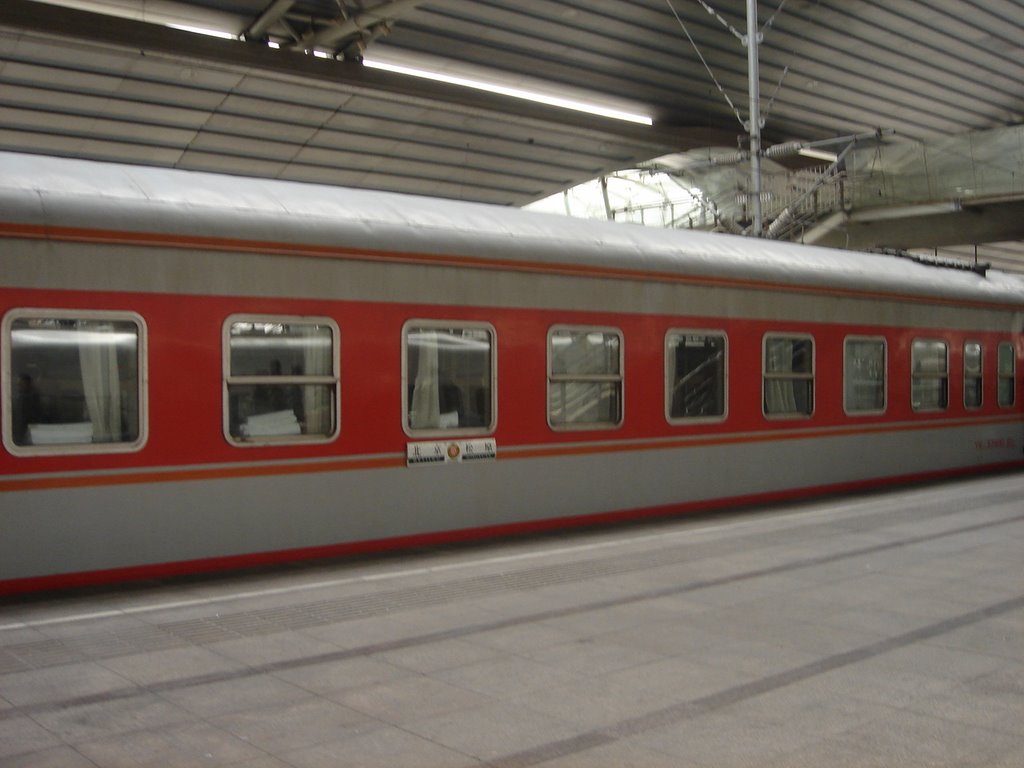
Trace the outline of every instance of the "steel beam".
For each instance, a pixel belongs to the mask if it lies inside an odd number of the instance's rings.
[[[307,49],[332,49],[339,43],[354,36],[369,32],[376,26],[395,20],[419,7],[426,0],[391,0],[331,25],[303,38],[295,47]]]
[[[295,0],[275,0],[275,2],[262,13],[244,33],[244,38],[252,40],[260,40],[272,26],[283,18],[294,4]]]

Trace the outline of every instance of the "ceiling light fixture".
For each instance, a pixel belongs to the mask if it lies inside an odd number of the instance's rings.
[[[231,40],[237,40],[240,38],[236,34],[208,28],[185,25],[173,23],[169,23],[164,26],[175,29],[212,37]]]
[[[653,117],[616,109],[595,104],[477,80],[469,78],[368,59],[364,59],[363,64],[368,67],[474,89],[548,105],[645,125],[653,125]]]
[[[649,126],[653,124],[653,117],[597,104],[484,81],[430,70],[368,59],[364,59],[363,64],[368,67],[488,92],[557,107]],[[203,35],[225,39],[238,40],[238,35],[214,29],[171,23],[167,23],[168,27]],[[334,58],[333,54],[317,49],[311,52],[314,57],[327,59]],[[280,44],[268,43],[272,48],[281,48]]]

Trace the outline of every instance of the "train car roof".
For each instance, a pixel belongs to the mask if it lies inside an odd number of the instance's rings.
[[[522,263],[594,267],[609,270],[860,290],[1024,306],[1024,279],[990,269],[986,274],[923,265],[908,259],[733,236],[577,219],[480,204],[304,183],[0,152],[0,217],[5,223],[87,228],[181,236],[366,249],[370,251],[470,257]]]

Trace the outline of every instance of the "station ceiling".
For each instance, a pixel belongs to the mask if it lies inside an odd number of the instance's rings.
[[[739,147],[748,115],[745,0],[4,0],[0,5],[0,148],[409,192],[519,206],[608,172],[664,155],[711,146]],[[884,129],[888,141],[926,140],[1024,122],[1024,5],[1017,0],[770,0],[758,3],[764,142],[815,141]],[[368,66],[381,63],[402,65],[595,103],[651,118],[649,125],[575,111]],[[195,32],[196,28],[227,33],[223,38]]]

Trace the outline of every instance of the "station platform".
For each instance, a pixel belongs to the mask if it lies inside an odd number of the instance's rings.
[[[85,768],[124,766],[367,767],[729,768],[733,767],[1024,766],[1024,474],[1010,474],[802,503],[377,558],[8,601],[0,605],[0,766]]]

